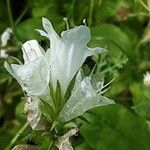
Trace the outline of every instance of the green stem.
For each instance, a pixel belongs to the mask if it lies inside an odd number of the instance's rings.
[[[94,6],[94,0],[91,0],[89,13],[88,26],[90,27],[92,23],[93,10]]]
[[[13,20],[13,18],[11,6],[11,0],[7,0],[7,8],[10,22],[10,25],[12,29],[14,37],[18,45],[19,41],[16,36],[15,24]]]
[[[113,66],[106,69],[102,71],[101,70],[101,74],[104,74],[116,68],[117,66],[118,65],[113,65]]]
[[[149,12],[150,11],[146,4],[141,0],[139,0],[139,3]]]
[[[73,0],[72,5],[72,16],[73,26],[75,23],[75,4],[76,0]]]
[[[18,132],[10,142],[9,145],[4,149],[6,150],[10,150],[11,148],[19,137],[24,131],[28,126],[29,124],[27,121]]]
[[[17,25],[21,20],[28,10],[28,7],[26,7],[21,14],[17,19],[15,22],[15,25]]]

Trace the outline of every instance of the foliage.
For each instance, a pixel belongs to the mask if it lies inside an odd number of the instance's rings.
[[[8,49],[9,55],[14,56],[22,60],[21,53],[21,44],[26,41],[32,39],[37,39],[45,49],[50,42],[45,38],[40,36],[35,29],[42,29],[41,20],[42,17],[49,18],[54,25],[56,30],[59,33],[66,28],[65,22],[62,21],[64,17],[67,17],[69,22],[69,26],[73,27],[82,23],[83,19],[86,19],[86,24],[90,27],[92,35],[92,41],[89,43],[90,47],[99,46],[105,47],[108,51],[106,55],[96,55],[87,59],[82,69],[84,75],[88,75],[92,72],[93,76],[97,79],[105,78],[106,83],[110,81],[114,77],[114,81],[111,83],[111,87],[105,95],[106,96],[116,101],[115,105],[100,107],[86,113],[71,124],[66,124],[63,129],[57,123],[52,125],[57,126],[56,130],[60,133],[55,136],[61,136],[76,124],[80,129],[79,134],[71,138],[72,144],[76,150],[98,150],[100,149],[105,150],[109,149],[122,150],[130,149],[137,150],[148,150],[150,146],[148,139],[150,135],[150,87],[143,85],[143,75],[146,71],[150,71],[150,55],[149,50],[150,34],[150,24],[149,19],[150,5],[148,0],[79,0],[35,0],[11,1],[11,13],[9,13],[9,0],[0,0],[0,34],[8,27],[12,27],[14,34],[6,47],[0,49]],[[26,118],[23,110],[24,104],[24,93],[21,92],[21,89],[17,82],[10,76],[3,66],[5,59],[0,57],[0,144],[0,149],[4,149],[26,121]],[[51,143],[53,138],[49,133],[49,127],[45,132],[37,131],[32,131],[28,126],[19,136],[19,137],[11,147],[21,143],[26,144],[37,145],[39,149],[50,149]],[[43,113],[47,120],[51,120],[53,116],[49,115],[50,108],[47,103],[43,102],[42,105],[44,106]],[[12,63],[17,62],[12,57],[8,60]],[[60,93],[59,83],[56,90]],[[59,95],[54,95],[58,99]]]

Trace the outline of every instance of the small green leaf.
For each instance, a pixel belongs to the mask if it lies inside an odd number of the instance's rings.
[[[50,104],[43,100],[41,100],[41,111],[43,115],[47,120],[47,121],[52,122],[54,118],[54,111]]]
[[[61,106],[62,95],[61,91],[61,87],[59,82],[57,79],[57,84],[56,88],[55,93],[54,103],[57,110],[59,110]]]

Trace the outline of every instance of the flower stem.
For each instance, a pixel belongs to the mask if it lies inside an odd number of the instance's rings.
[[[75,6],[76,0],[73,0],[72,3],[72,16],[73,26],[75,23]]]
[[[90,27],[92,23],[93,10],[94,6],[94,0],[91,0],[90,5],[89,15],[88,22],[88,26]]]
[[[141,0],[139,0],[139,3],[149,12],[150,11],[146,4]]]
[[[26,7],[18,18],[15,22],[16,25],[19,23],[28,10],[28,7]]]
[[[10,25],[12,29],[14,37],[18,45],[19,41],[16,36],[15,24],[13,20],[13,18],[11,6],[11,0],[7,0],[7,8],[10,22]]]
[[[27,121],[21,128],[18,132],[13,138],[10,142],[9,145],[4,149],[6,150],[10,150],[11,148],[19,137],[24,131],[28,126],[29,124]]]

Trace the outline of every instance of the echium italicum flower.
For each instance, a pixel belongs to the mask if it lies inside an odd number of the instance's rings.
[[[91,38],[90,32],[89,28],[85,25],[80,25],[62,32],[60,36],[56,33],[50,21],[45,18],[42,18],[42,22],[44,30],[37,30],[42,36],[47,37],[50,41],[50,47],[45,51],[39,44],[35,39],[25,42],[22,46],[22,50],[23,54],[24,64],[13,64],[9,65],[7,60],[4,65],[8,71],[18,82],[26,93],[28,98],[25,107],[25,111],[32,110],[27,118],[32,128],[35,129],[37,128],[41,120],[41,116],[47,114],[50,121],[54,122],[58,122],[63,124],[80,116],[85,112],[93,108],[104,105],[112,104],[115,102],[103,96],[102,97],[103,91],[102,91],[105,86],[103,81],[99,82],[95,82],[90,76],[82,77],[80,70],[86,58],[91,55],[104,53],[106,50],[100,47],[89,48],[87,45]],[[41,110],[41,103],[44,104]],[[49,112],[46,110],[50,110]],[[57,145],[61,145],[60,143]]]

